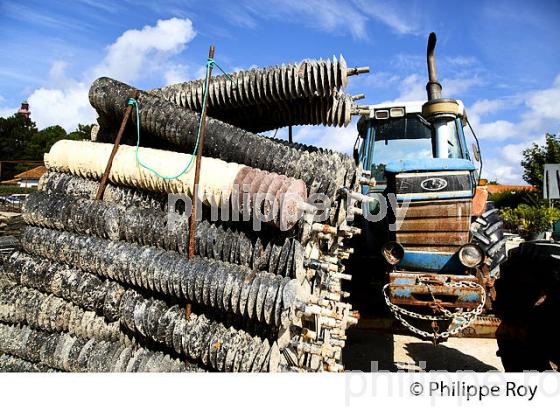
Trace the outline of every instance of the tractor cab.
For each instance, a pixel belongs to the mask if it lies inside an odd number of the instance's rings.
[[[383,191],[386,187],[386,167],[393,169],[405,166],[413,171],[415,166],[420,170],[424,168],[444,167],[452,163],[456,167],[462,166],[469,170],[474,167],[463,130],[463,122],[466,116],[462,101],[448,100],[450,106],[456,110],[440,120],[437,128],[423,116],[423,109],[424,102],[420,101],[373,105],[369,106],[369,115],[362,115],[358,124],[358,129],[362,143],[358,154],[359,160],[365,169],[369,170],[376,183],[374,191]]]

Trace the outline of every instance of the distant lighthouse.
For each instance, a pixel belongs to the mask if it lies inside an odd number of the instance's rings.
[[[30,117],[31,113],[29,109],[29,104],[27,101],[23,101],[19,110],[18,109],[18,113],[23,114],[28,120]]]

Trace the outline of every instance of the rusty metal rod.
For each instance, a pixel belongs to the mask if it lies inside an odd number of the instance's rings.
[[[107,164],[106,168],[102,177],[100,183],[96,196],[95,200],[101,200],[104,194],[107,182],[112,166],[113,161],[118,149],[131,112],[133,107],[131,104],[128,104],[124,115],[117,135],[114,143],[112,151]],[[134,90],[132,94],[132,98],[138,99],[139,94],[139,90]]]
[[[201,115],[201,125],[198,149],[196,155],[195,171],[193,191],[192,210],[191,214],[189,231],[188,254],[189,259],[193,257],[195,253],[196,239],[196,212],[197,208],[196,203],[198,196],[198,187],[200,176],[201,160],[204,142],[204,137],[206,118],[206,114],[207,96],[204,98]],[[210,87],[212,72],[212,64],[208,64],[208,90]],[[209,51],[209,61],[213,60],[215,49],[214,45],[211,45]]]

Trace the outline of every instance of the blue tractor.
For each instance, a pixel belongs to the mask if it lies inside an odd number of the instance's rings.
[[[471,127],[472,151],[467,145],[466,126],[470,128],[463,102],[442,97],[442,85],[437,81],[434,54],[436,36],[432,32],[428,39],[427,58],[429,77],[427,85],[427,101],[394,103],[369,106],[358,122],[359,135],[354,154],[359,169],[363,169],[362,182],[362,214],[365,254],[383,257],[385,284],[383,288],[384,299],[395,316],[409,329],[436,342],[465,330],[482,311],[490,309],[494,280],[505,257],[502,223],[497,212],[487,200],[487,190],[479,184],[481,161],[478,143]]]

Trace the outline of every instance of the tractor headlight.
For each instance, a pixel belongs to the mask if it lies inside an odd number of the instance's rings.
[[[386,261],[391,265],[397,265],[401,261],[404,256],[405,251],[402,245],[397,242],[391,241],[384,244],[382,248],[382,254]]]
[[[388,109],[377,109],[379,110],[375,110],[374,115],[375,119],[381,120],[382,119],[387,119],[390,117],[390,113]]]
[[[404,107],[392,107],[394,108],[390,108],[390,114],[391,118],[397,118],[404,117],[405,115],[405,111]]]
[[[469,268],[475,268],[479,266],[483,262],[484,258],[484,254],[482,249],[478,246],[474,244],[467,244],[461,247],[458,254],[460,262],[465,266]]]

